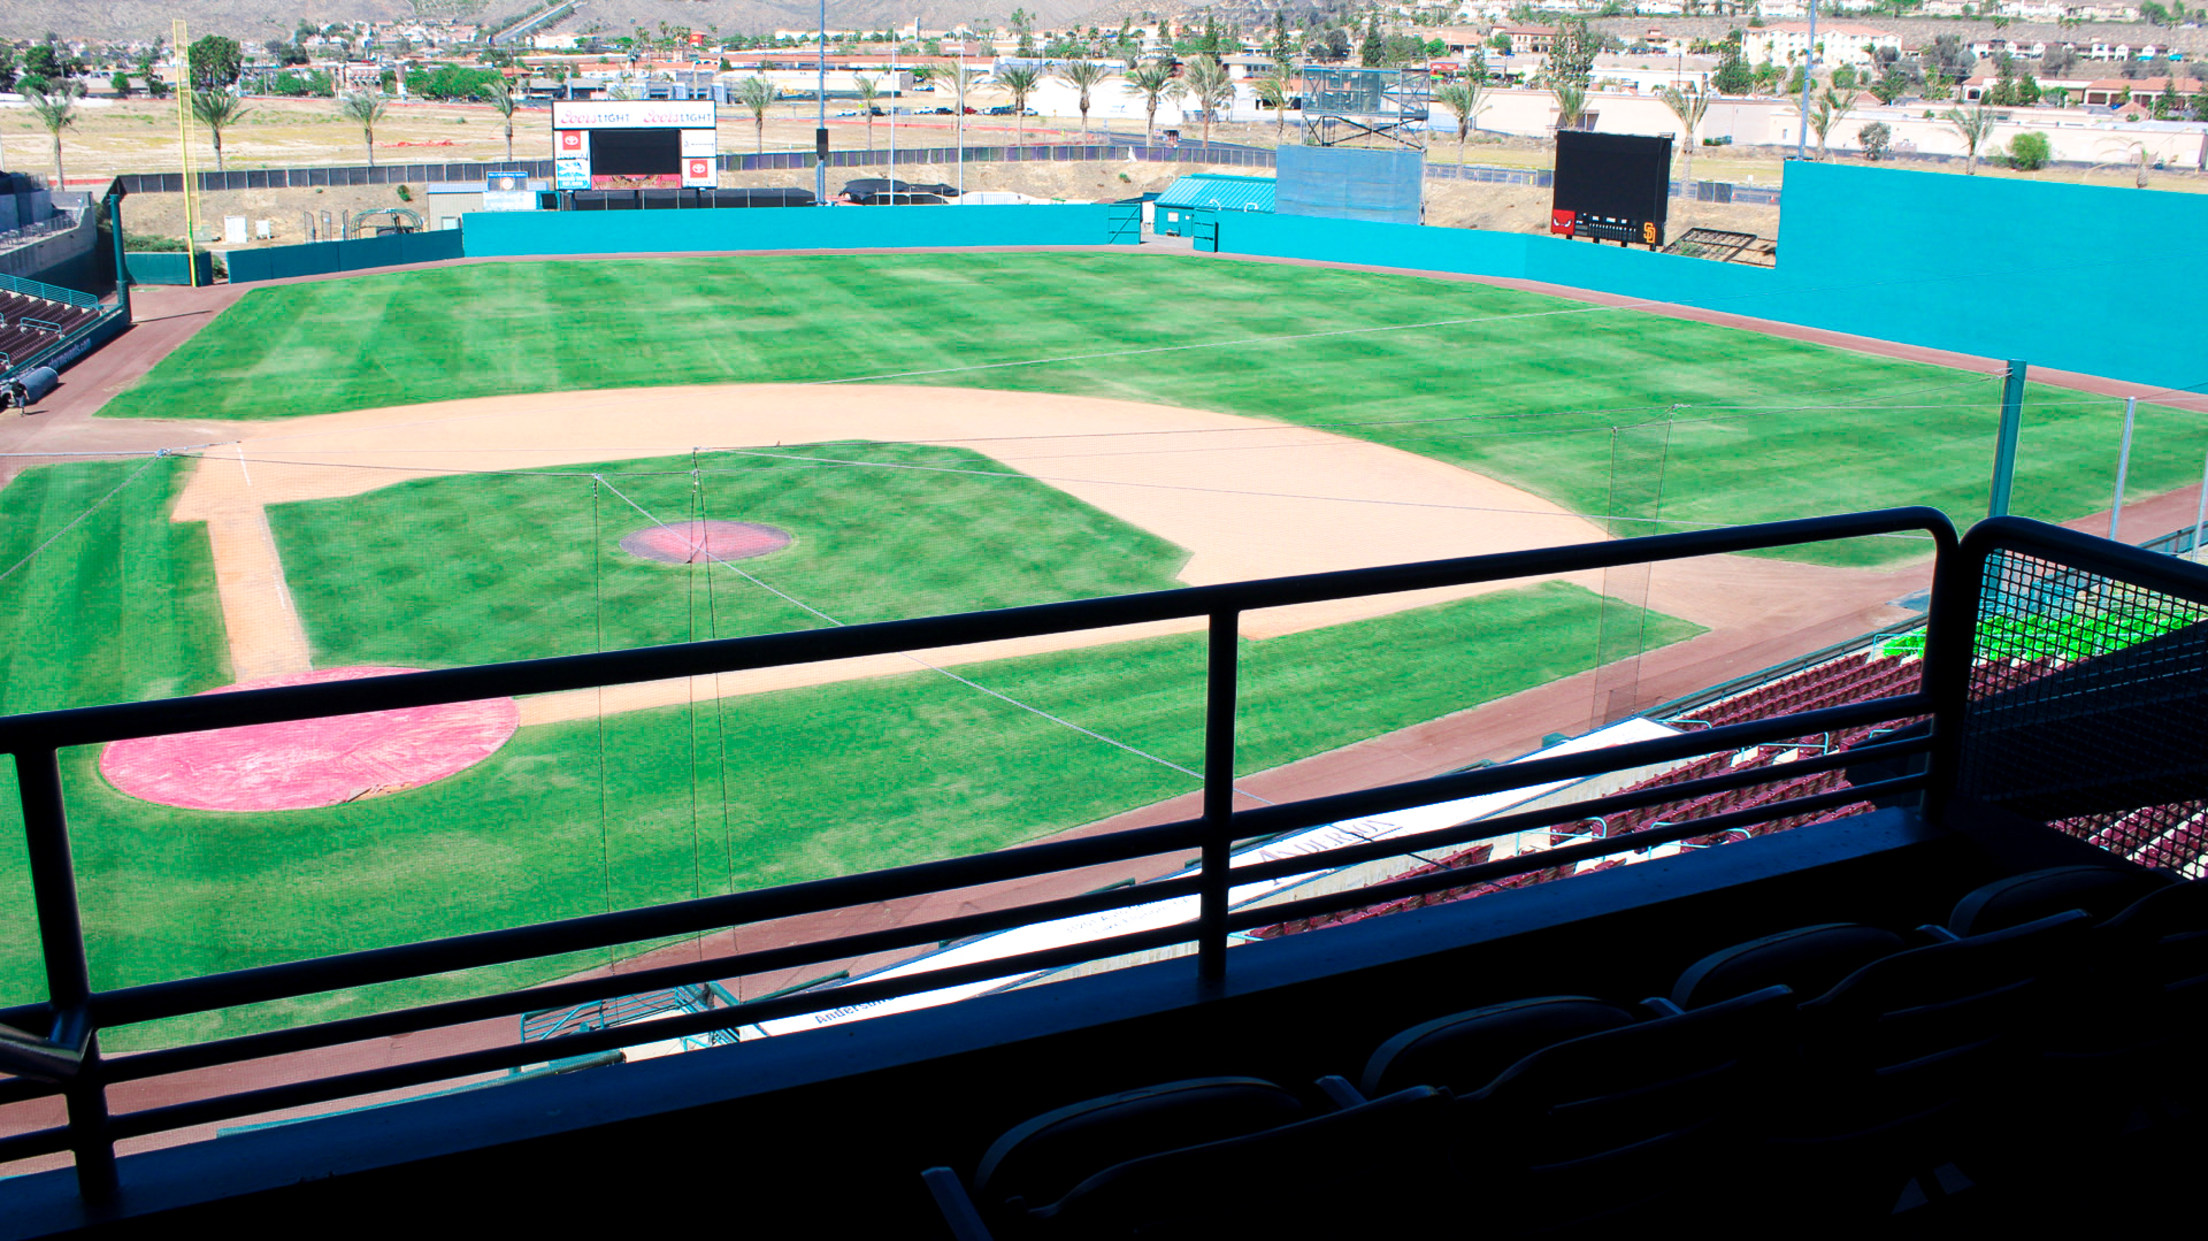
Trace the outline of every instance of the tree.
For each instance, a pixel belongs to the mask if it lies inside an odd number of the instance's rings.
[[[1558,115],[1555,128],[1558,132],[1580,128],[1585,113],[1586,91],[1584,87],[1566,82],[1561,82],[1552,87],[1552,92],[1557,101]]]
[[[340,101],[340,113],[355,122],[362,129],[370,166],[374,167],[373,128],[384,116],[386,106],[382,96],[370,91],[352,91],[343,96]]]
[[[236,41],[220,35],[207,35],[193,42],[188,52],[192,86],[195,92],[209,92],[229,87],[238,80],[243,66],[242,50]]]
[[[1909,78],[1898,67],[1888,66],[1881,75],[1869,87],[1870,93],[1885,105],[1891,105],[1906,92],[1910,84]]]
[[[1161,100],[1178,100],[1188,92],[1186,86],[1174,76],[1172,63],[1167,60],[1157,60],[1133,69],[1127,74],[1124,89],[1127,94],[1143,98],[1146,108],[1145,146],[1151,144],[1155,125],[1155,117]]]
[[[1949,108],[1937,118],[1947,123],[1965,141],[1967,158],[1966,175],[1974,175],[1979,151],[1992,131],[1997,117],[1981,103],[1969,109]]]
[[[191,98],[191,109],[195,118],[209,129],[219,172],[224,168],[223,131],[243,120],[251,112],[238,97],[220,91],[194,92]]]
[[[855,86],[866,120],[866,138],[868,151],[874,149],[873,132],[873,120],[876,109],[876,101],[881,95],[880,83],[876,78],[864,75],[855,75],[854,80]]]
[[[1680,121],[1683,132],[1681,181],[1688,185],[1692,184],[1692,161],[1699,139],[1699,129],[1705,118],[1709,104],[1707,94],[1686,92],[1676,85],[1669,85],[1658,90],[1658,96]]]
[[[1219,60],[1211,56],[1201,54],[1186,62],[1185,78],[1189,93],[1203,111],[1202,130],[1202,146],[1208,152],[1210,129],[1216,115],[1223,110],[1230,114],[1234,97],[1234,85],[1229,73]]]
[[[18,79],[15,45],[0,38],[0,91],[13,91],[16,87]]]
[[[1092,105],[1092,91],[1110,77],[1110,71],[1104,64],[1088,60],[1074,60],[1057,67],[1054,73],[1078,92],[1077,106],[1080,112],[1083,136],[1087,137],[1089,133],[1088,115]]]
[[[1364,35],[1358,49],[1360,61],[1365,68],[1381,67],[1385,57],[1385,44],[1380,32],[1377,12],[1369,16]]]
[[[1464,80],[1443,85],[1433,91],[1433,98],[1456,115],[1459,144],[1459,167],[1465,163],[1465,146],[1469,133],[1475,129],[1478,115],[1488,107],[1486,86],[1482,81]]]
[[[755,76],[745,79],[738,84],[733,96],[736,103],[750,111],[754,117],[756,145],[757,152],[763,153],[763,129],[765,116],[778,97],[776,88],[764,78]]]
[[[25,94],[25,101],[37,119],[51,133],[55,171],[54,189],[59,190],[65,187],[61,130],[75,125],[74,98],[67,93],[53,95],[31,92]]]
[[[510,83],[501,75],[497,82],[488,88],[487,97],[490,106],[501,116],[508,160],[514,160],[513,147],[514,117],[519,103]]]
[[[1891,141],[1891,127],[1883,122],[1872,122],[1860,127],[1858,139],[1864,150],[1866,161],[1877,162],[1886,157]]]
[[[1284,10],[1275,10],[1274,20],[1268,52],[1276,67],[1283,69],[1292,61],[1294,46],[1288,29]]]
[[[132,89],[130,76],[126,71],[118,69],[110,76],[110,85],[118,97],[127,99],[130,95]]]
[[[1736,46],[1728,46],[1710,82],[1711,88],[1718,93],[1731,96],[1747,95],[1753,92],[1755,84],[1754,75],[1745,62]]]
[[[1576,16],[1561,20],[1552,39],[1549,57],[1549,71],[1552,81],[1585,89],[1590,82],[1594,58],[1601,45],[1601,37],[1592,32],[1586,20]]]
[[[1016,121],[1016,145],[1024,145],[1024,123],[1028,99],[1040,86],[1042,75],[1034,69],[1021,67],[1004,70],[998,74],[998,82],[1013,96],[1013,105]]]
[[[1829,86],[1818,98],[1810,119],[1818,138],[1818,159],[1826,159],[1829,135],[1854,107],[1854,97],[1852,91],[1844,96]]]
[[[983,75],[980,70],[960,65],[951,68],[946,79],[954,95],[954,125],[956,145],[963,152],[963,129],[968,97],[975,84]]]
[[[2011,166],[2022,171],[2036,171],[2046,167],[2052,157],[2051,142],[2044,133],[2028,132],[2016,135],[2010,139],[2008,157]]]

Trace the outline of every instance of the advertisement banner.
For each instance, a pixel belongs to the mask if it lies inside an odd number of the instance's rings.
[[[590,152],[589,135],[588,131],[576,130],[566,130],[554,132],[555,148],[555,158],[561,159],[572,158],[581,158],[587,160]]]
[[[555,188],[559,190],[576,190],[592,188],[588,158],[563,158],[555,160]]]
[[[717,185],[717,178],[712,157],[685,157],[682,184],[686,187],[713,187]]]
[[[717,132],[712,129],[686,129],[681,132],[681,154],[686,157],[701,156],[711,157],[717,153]]]
[[[552,103],[552,125],[554,129],[650,128],[711,129],[716,125],[715,106],[711,100],[687,101],[556,101]]]

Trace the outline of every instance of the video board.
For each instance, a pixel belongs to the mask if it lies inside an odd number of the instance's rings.
[[[1550,232],[1554,235],[1646,244],[1652,248],[1662,245],[1668,208],[1672,138],[1560,130],[1556,135],[1557,150]]]
[[[717,185],[715,107],[711,101],[555,101],[552,106],[555,188],[562,190],[709,187]]]

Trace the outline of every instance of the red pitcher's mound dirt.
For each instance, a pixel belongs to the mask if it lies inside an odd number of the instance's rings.
[[[793,537],[779,528],[758,523],[710,520],[669,523],[637,530],[622,538],[619,545],[632,555],[664,563],[681,564],[705,561],[732,561],[765,555],[789,545]]]
[[[124,794],[156,803],[200,810],[267,811],[324,807],[421,786],[468,768],[496,751],[517,729],[520,715],[514,700],[504,698],[124,740],[108,745],[99,762],[102,775]],[[399,667],[348,667],[258,679],[207,692],[218,693],[339,681],[417,671]]]

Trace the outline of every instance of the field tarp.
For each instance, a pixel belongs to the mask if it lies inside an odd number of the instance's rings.
[[[1114,234],[1112,204],[1013,204],[1009,205],[942,205],[677,211],[468,213],[463,221],[468,257],[594,254],[641,254],[767,250],[940,248],[1023,246],[1096,246],[1128,239]]]
[[[1370,264],[1521,279],[1759,318],[1997,359],[2020,358],[2039,366],[2171,387],[2194,387],[2206,380],[2191,323],[2160,298],[2124,294],[2177,271],[2184,248],[2170,239],[2208,235],[2208,195],[2083,186],[1819,163],[1790,163],[1776,268],[1766,269],[1532,235],[1277,215],[1227,214],[1220,217],[1219,252]]]

